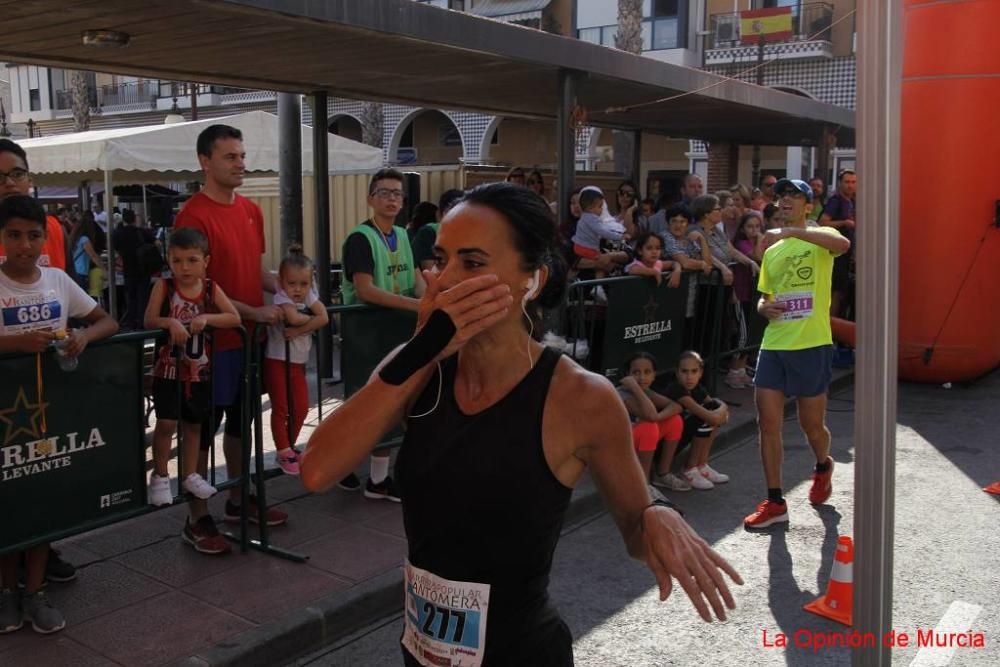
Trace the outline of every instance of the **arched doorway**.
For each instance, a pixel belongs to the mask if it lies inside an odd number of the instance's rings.
[[[359,120],[353,116],[348,114],[341,114],[332,117],[328,123],[328,131],[333,134],[355,141],[361,142],[363,134],[361,124]]]
[[[441,111],[425,109],[417,109],[403,118],[393,133],[389,154],[390,161],[398,165],[410,165],[457,164],[464,155],[464,140],[458,128],[452,119]]]

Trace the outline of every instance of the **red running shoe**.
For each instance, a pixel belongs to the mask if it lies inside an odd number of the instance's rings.
[[[788,523],[787,503],[777,503],[768,499],[761,502],[757,507],[756,511],[745,518],[744,523],[745,528],[752,529],[757,529],[764,528],[776,523]]]
[[[828,456],[826,460],[829,465],[828,469],[825,473],[814,472],[812,486],[809,492],[809,501],[813,504],[822,504],[826,502],[832,493],[832,476],[834,464],[832,457]]]
[[[266,508],[266,522],[269,527],[277,526],[285,524],[288,519],[288,514],[280,510],[273,508]],[[227,499],[225,504],[224,521],[233,524],[239,523],[240,519],[240,506],[232,503]],[[251,494],[248,508],[248,519],[251,523],[258,524],[260,521],[258,508],[255,496]]]

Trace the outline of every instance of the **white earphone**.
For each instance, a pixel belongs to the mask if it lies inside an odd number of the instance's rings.
[[[522,299],[522,306],[526,306],[527,302],[536,295],[536,292],[538,288],[540,275],[540,268],[535,270],[533,275],[525,285],[526,292]]]
[[[535,296],[539,288],[540,268],[537,268],[533,275],[525,285],[526,291],[521,301],[522,312],[529,325],[529,332],[527,348],[526,350],[529,363],[529,373],[534,363],[531,354],[531,346],[530,342],[533,334],[534,323],[527,311],[527,305],[529,300]]]

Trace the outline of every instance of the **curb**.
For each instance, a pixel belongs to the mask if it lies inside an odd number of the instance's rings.
[[[402,611],[403,567],[396,567],[350,588],[317,600],[307,607],[289,612],[279,619],[258,626],[187,658],[174,663],[177,667],[267,667],[288,662],[346,637],[388,616]],[[563,532],[605,510],[604,501],[593,484],[585,484],[574,493],[564,521]],[[719,435],[713,448],[713,457],[737,446],[757,434],[755,421],[751,419],[739,424]],[[852,371],[834,379],[830,386],[830,393],[837,393],[853,385],[854,375]],[[794,399],[787,399],[785,410],[786,416],[794,411]]]
[[[290,612],[278,620],[266,623],[222,642],[198,654],[174,663],[179,667],[215,667],[238,665],[242,667],[269,666],[281,664],[335,641],[369,625],[402,608],[402,596],[403,576],[402,567],[396,567],[346,590],[315,601],[307,607]]]

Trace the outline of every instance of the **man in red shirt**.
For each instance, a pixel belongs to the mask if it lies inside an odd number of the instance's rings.
[[[262,265],[265,242],[262,213],[257,205],[236,193],[235,189],[242,185],[245,172],[245,152],[240,129],[225,125],[212,125],[202,131],[197,140],[198,159],[205,175],[204,188],[187,202],[176,218],[175,228],[193,227],[205,234],[209,242],[208,277],[217,283],[238,310],[248,330],[255,323],[274,324],[282,319],[281,307],[264,304],[263,291],[275,292],[275,279]],[[208,448],[225,414],[224,449],[228,475],[233,478],[242,474],[241,450],[242,395],[239,379],[244,362],[239,335],[232,331],[220,330],[214,336],[215,347],[212,362],[213,393],[216,410],[214,429],[204,429],[200,467],[207,465]],[[229,544],[219,533],[203,499],[190,501],[190,516],[181,536],[199,552],[217,554],[230,552]],[[241,493],[234,487],[226,501],[224,517],[227,522],[239,522]],[[280,525],[288,519],[285,513],[270,508],[267,514],[267,525]],[[258,521],[256,503],[251,495],[250,520]]]
[[[26,152],[16,143],[8,139],[0,139],[0,200],[13,195],[29,195],[32,184],[28,167]],[[48,215],[47,220],[47,238],[38,260],[38,265],[66,270],[66,238],[61,224],[55,216]],[[0,243],[0,265],[6,260],[6,253]]]

